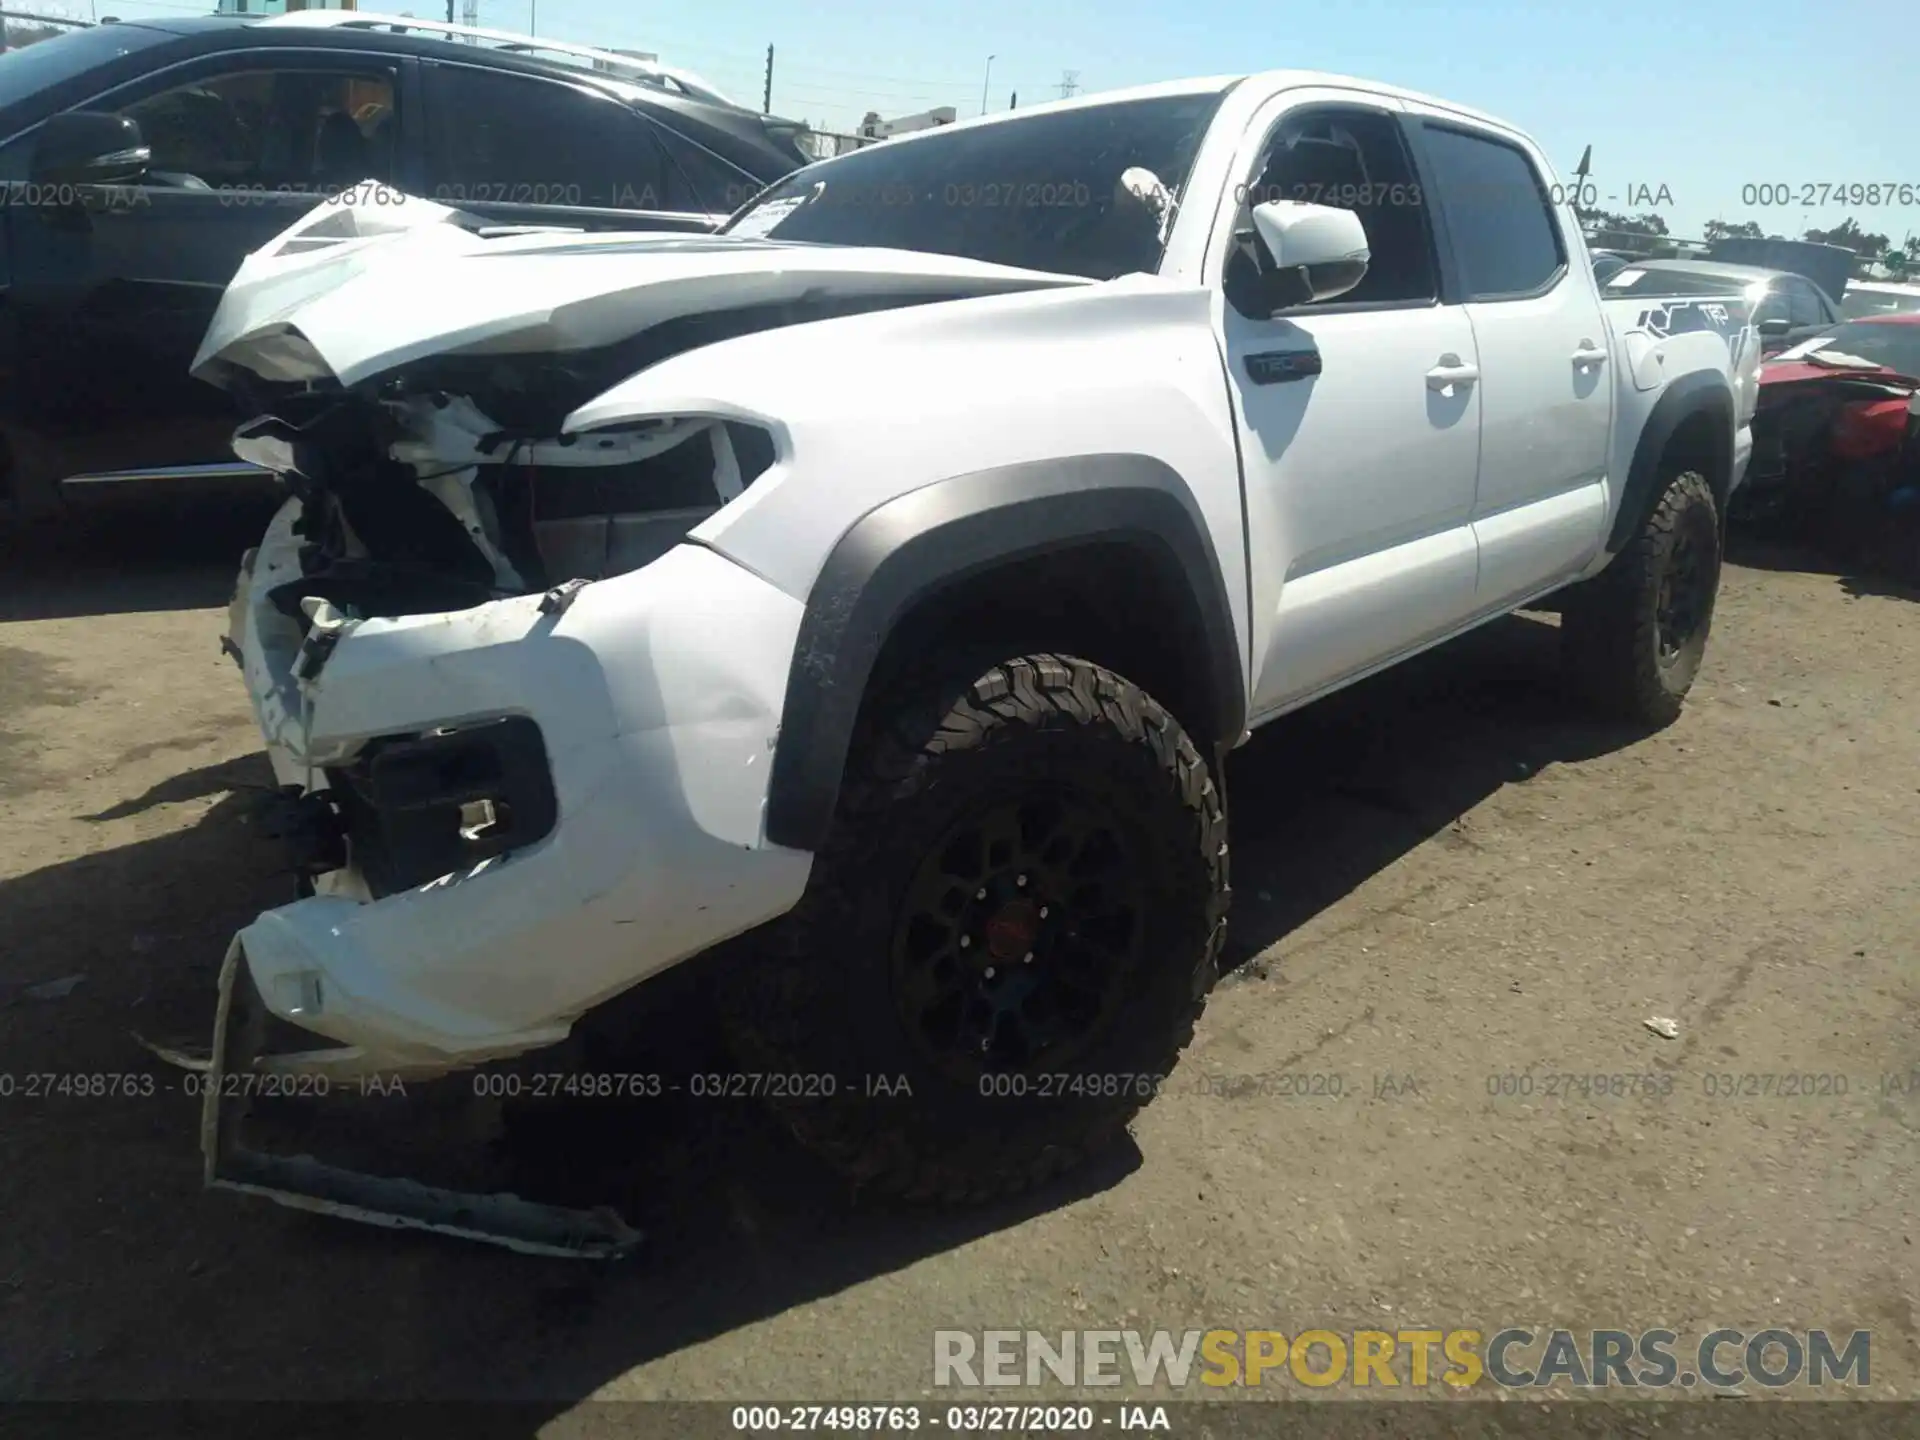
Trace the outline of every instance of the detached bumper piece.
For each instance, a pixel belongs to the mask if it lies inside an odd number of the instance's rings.
[[[600,1260],[616,1258],[631,1250],[643,1238],[609,1208],[581,1211],[533,1203],[509,1194],[476,1194],[338,1168],[308,1156],[279,1156],[249,1149],[242,1140],[250,1088],[230,1078],[272,1070],[272,1057],[260,1054],[268,1013],[249,972],[239,938],[229,946],[221,971],[212,1049],[207,1068],[200,1129],[206,1185],[265,1198],[287,1207],[388,1228],[421,1230],[497,1245],[526,1254],[558,1258]]]

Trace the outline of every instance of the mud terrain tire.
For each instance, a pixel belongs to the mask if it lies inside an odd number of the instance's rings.
[[[1173,716],[1135,685],[1081,658],[1036,653],[933,682],[903,682],[868,703],[831,829],[800,905],[771,932],[721,1002],[733,1050],[800,1141],[870,1195],[960,1205],[1012,1194],[1063,1172],[1114,1140],[1161,1086],[1191,1035],[1215,977],[1228,900],[1226,823],[1213,775]]]
[[[1568,593],[1562,624],[1563,659],[1572,685],[1607,713],[1657,729],[1676,720],[1704,657],[1719,583],[1723,533],[1712,490],[1699,471],[1672,472],[1636,534],[1603,572]]]

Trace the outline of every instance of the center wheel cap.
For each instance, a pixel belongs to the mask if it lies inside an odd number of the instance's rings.
[[[1014,900],[1003,905],[986,922],[985,935],[990,956],[997,961],[1011,961],[1021,959],[1032,950],[1038,931],[1039,922],[1036,905],[1026,900]]]

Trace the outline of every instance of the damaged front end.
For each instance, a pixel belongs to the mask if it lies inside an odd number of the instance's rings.
[[[568,612],[594,582],[645,570],[677,548],[689,529],[737,494],[771,462],[771,437],[740,422],[669,419],[584,438],[542,439],[497,423],[473,402],[409,377],[374,393],[287,396],[236,436],[236,452],[280,474],[292,497],[243,566],[225,646],[239,659],[281,788],[261,815],[306,897],[261,917],[234,939],[222,969],[216,1026],[205,1078],[202,1141],[208,1184],[347,1219],[479,1239],[538,1255],[612,1258],[639,1239],[612,1210],[577,1211],[380,1176],[255,1148],[247,1139],[255,1076],[430,1078],[557,1044],[581,1009],[756,917],[715,904],[718,931],[660,935],[660,952],[606,963],[614,926],[637,948],[666,891],[702,892],[699,881],[632,879],[670,847],[689,865],[701,842],[653,825],[642,848],[604,843],[618,822],[594,792],[632,782],[634,746],[674,733],[671,707],[630,706],[617,693],[634,651],[597,643],[601,632],[651,608],[617,596],[570,628]],[[596,959],[561,985],[541,964],[546,946],[585,930]],[[666,569],[695,584],[719,561],[703,552]],[[774,724],[771,695],[760,695],[763,735],[744,742],[763,754]],[[581,843],[555,847],[564,806]],[[758,846],[759,836],[737,831],[706,845]],[[514,886],[491,884],[506,867],[527,872]],[[802,873],[791,857],[767,867],[777,876]],[[592,915],[617,894],[622,916]],[[670,770],[639,782],[676,788]]]
[[[247,1123],[259,1080],[299,1073],[303,1055],[269,1055],[265,1037],[271,1016],[248,971],[242,940],[234,939],[221,966],[212,1049],[205,1062],[156,1049],[160,1057],[201,1073],[201,1144],[205,1185],[267,1199],[291,1208],[391,1229],[415,1229],[498,1245],[538,1257],[611,1260],[629,1252],[643,1238],[610,1207],[581,1210],[537,1203],[506,1193],[481,1194],[363,1172],[322,1162],[309,1155],[279,1155],[251,1147],[246,1141]]]
[[[498,398],[504,421],[482,411],[471,397],[411,376],[375,396],[308,393],[280,398],[273,412],[241,428],[233,445],[239,456],[278,473],[297,502],[298,572],[273,593],[274,606],[291,621],[314,620],[313,601],[327,602],[327,620],[461,611],[496,600],[637,571],[680,543],[691,528],[741,492],[772,460],[774,439],[766,427],[718,419],[667,417],[586,436],[553,436],[562,415],[521,414],[526,397],[511,390]],[[494,363],[512,381],[563,384],[568,377],[526,377],[514,371],[536,368],[524,360],[519,367]],[[501,376],[450,374],[438,378],[480,390]]]
[[[282,792],[272,819],[304,894],[241,930],[224,969],[213,1073],[431,1078],[509,1060],[565,1042],[580,1019],[663,970],[781,915],[801,898],[812,857],[767,841],[766,788],[803,602],[689,534],[780,485],[793,466],[791,433],[779,418],[714,395],[710,380],[636,396],[632,377],[743,336],[881,310],[1087,283],[941,255],[783,244],[732,237],[501,232],[431,201],[349,197],[318,207],[244,264],[211,323],[193,372],[242,396],[255,418],[235,435],[236,453],[282,477],[290,497],[242,568],[224,648],[237,659]],[[299,1206],[568,1254],[618,1254],[631,1233],[600,1218],[263,1157],[236,1142],[240,1111],[209,1102],[205,1139],[211,1181]]]
[[[1920,423],[1920,380],[1879,370],[1822,374],[1810,367],[1775,366],[1755,421],[1755,450],[1748,483],[1735,497],[1730,519],[1752,530],[1792,543],[1814,545],[1842,563],[1889,569],[1910,578],[1920,573]]]

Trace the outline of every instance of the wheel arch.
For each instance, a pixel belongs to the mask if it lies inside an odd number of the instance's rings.
[[[1723,518],[1732,487],[1734,442],[1734,396],[1725,376],[1715,371],[1699,371],[1676,379],[1654,405],[1636,443],[1621,502],[1607,541],[1607,552],[1617,555],[1630,541],[1658,497],[1660,478],[1676,467],[1701,470],[1707,480]]]
[[[832,818],[860,713],[874,681],[919,648],[940,646],[986,626],[1036,648],[1105,650],[1084,657],[1128,675],[1168,708],[1204,749],[1239,741],[1247,715],[1245,660],[1216,551],[1186,483],[1164,462],[1136,454],[1104,454],[1022,463],[962,475],[911,491],[868,512],[837,541],[808,597],[788,678],[769,784],[765,833],[774,844],[817,850]]]

